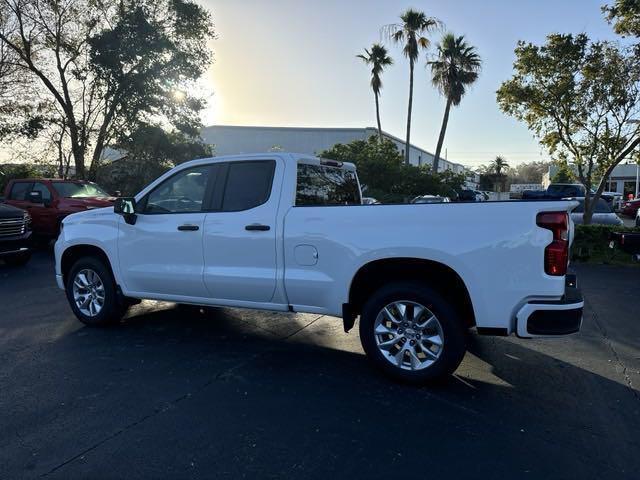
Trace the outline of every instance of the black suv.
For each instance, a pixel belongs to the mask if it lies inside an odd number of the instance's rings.
[[[26,211],[4,204],[0,203],[0,258],[10,265],[22,265],[27,263],[31,256],[31,251],[29,246],[31,233],[31,219]]]

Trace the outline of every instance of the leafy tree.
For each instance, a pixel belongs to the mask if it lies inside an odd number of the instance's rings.
[[[640,37],[640,1],[636,0],[617,0],[611,5],[607,5],[602,8],[606,18],[614,27],[614,31],[620,35]]]
[[[440,27],[441,23],[438,19],[432,17],[428,17],[425,13],[411,9],[407,9],[400,17],[402,23],[390,24],[383,28],[387,35],[394,43],[403,45],[403,55],[408,58],[410,71],[409,80],[409,93],[406,136],[405,155],[405,162],[408,166],[410,162],[410,137],[413,95],[414,67],[419,55],[420,50],[428,49],[430,41],[425,35]]]
[[[469,86],[477,80],[481,66],[481,60],[474,47],[468,44],[463,36],[456,36],[451,33],[446,33],[437,47],[437,59],[428,63],[432,72],[432,83],[446,99],[445,110],[433,163],[433,171],[437,173],[451,107],[459,105]]]
[[[125,0],[118,2],[103,0],[0,0],[0,71],[4,73],[0,86],[0,118],[5,134],[36,136],[47,125],[57,125],[63,138],[62,143],[71,151],[78,177],[94,177],[104,148],[110,143],[122,141],[140,125],[152,121],[190,136],[197,134],[200,112],[204,106],[203,100],[192,94],[194,82],[205,72],[212,59],[206,43],[214,34],[209,13],[191,0]],[[15,111],[13,123],[5,124],[7,109]]]
[[[489,167],[490,171],[498,175],[502,174],[503,170],[509,167],[508,163],[505,158],[499,155],[495,157],[495,159],[490,163]]]
[[[571,183],[575,182],[575,174],[568,165],[567,161],[558,161],[557,164],[557,170],[551,180],[554,183]]]
[[[570,159],[577,167],[578,176],[588,192],[596,185],[594,197],[588,193],[585,202],[584,223],[590,223],[594,207],[605,187],[607,179],[614,168],[624,159],[631,156],[640,143],[640,126],[629,121],[638,117],[640,106],[640,58],[632,51],[609,42],[590,42],[586,34],[570,35],[553,34],[547,37],[546,43],[541,46],[523,42],[517,44],[514,77],[502,84],[497,93],[498,104],[503,111],[526,123],[553,157]]]
[[[524,162],[512,167],[507,168],[506,172],[509,179],[509,183],[541,183],[544,174],[548,171],[551,162],[541,161],[533,161],[531,162]]]
[[[508,176],[505,172],[510,168],[504,157],[497,155],[494,160],[487,165],[482,165],[479,167],[480,177],[480,189],[483,190],[502,191],[506,190],[508,181]]]
[[[121,159],[102,165],[98,170],[97,176],[99,183],[109,191],[119,190],[126,195],[132,195],[138,192],[146,185],[169,169],[183,162],[197,158],[206,158],[212,156],[211,146],[203,144],[200,140],[194,140],[179,131],[168,132],[157,125],[140,125],[140,126],[115,147],[125,155]]]
[[[39,176],[40,173],[34,164],[26,163],[10,165],[0,165],[0,198],[4,195],[5,188],[9,181],[13,179],[24,178],[31,178]]]
[[[320,157],[346,162],[353,162],[357,166],[359,179],[366,194],[386,203],[398,203],[405,202],[416,196],[426,194],[445,195],[450,196],[464,184],[464,175],[445,172],[434,174],[427,168],[404,164],[402,156],[393,142],[387,139],[380,140],[373,135],[367,140],[357,140],[347,144],[336,144],[330,149],[320,153]]]
[[[360,54],[356,56],[363,60],[367,65],[371,65],[371,79],[370,83],[375,97],[376,116],[378,129],[378,134],[381,141],[382,139],[382,133],[379,106],[379,97],[382,86],[381,74],[386,66],[393,64],[393,60],[388,54],[387,49],[383,46],[376,43],[371,46],[370,50],[366,49],[364,55]]]

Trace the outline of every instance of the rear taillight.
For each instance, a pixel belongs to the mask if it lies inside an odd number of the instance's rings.
[[[553,235],[553,241],[545,248],[544,263],[545,271],[548,275],[557,276],[561,276],[565,275],[567,270],[569,245],[568,236],[568,212],[543,212],[538,214],[536,222],[538,226],[552,231]]]

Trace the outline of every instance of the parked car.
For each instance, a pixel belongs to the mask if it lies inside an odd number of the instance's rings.
[[[476,190],[464,189],[459,192],[458,201],[463,202],[481,202],[486,201],[488,196],[486,196],[481,192]]]
[[[345,331],[351,330],[358,315],[362,347],[373,364],[398,379],[418,383],[448,375],[456,369],[466,352],[466,330],[474,326],[480,334],[529,337],[562,335],[579,331],[584,300],[566,274],[573,225],[568,213],[576,201],[532,202],[451,203],[363,206],[354,164],[276,152],[261,154],[218,157],[185,162],[158,178],[134,197],[118,199],[114,206],[66,216],[55,249],[55,273],[58,286],[64,290],[75,316],[87,325],[98,326],[119,321],[133,299],[153,299],[200,305],[218,305],[288,312],[310,312],[341,317]]]
[[[623,202],[621,206],[621,214],[635,219],[637,213],[640,208],[640,198]]]
[[[1,203],[0,204],[0,258],[10,265],[22,265],[27,263],[31,256],[30,246],[31,228],[31,219],[29,215],[26,211]]]
[[[114,198],[93,182],[74,180],[46,179],[19,179],[8,182],[5,191],[5,203],[28,211],[32,219],[33,234],[48,239],[58,237],[61,220],[72,213],[113,205]]]
[[[372,197],[363,197],[362,200],[362,204],[365,205],[369,205],[380,204],[380,201]]]
[[[625,223],[619,218],[617,214],[613,212],[609,204],[602,198],[598,200],[593,212],[591,222],[592,224],[611,225],[616,225],[620,226]],[[580,203],[572,210],[571,215],[574,224],[583,224],[584,206],[584,197],[580,198],[572,198],[567,200],[574,200]]]
[[[585,197],[586,190],[583,184],[553,183],[548,186],[546,190],[541,191],[535,190],[526,190],[522,192],[522,199],[555,199]],[[601,196],[607,203],[614,208],[617,206],[616,199],[621,199],[621,194],[614,192],[603,192]],[[595,193],[592,189],[591,194]]]
[[[451,200],[447,197],[431,195],[424,195],[413,198],[410,203],[414,204],[437,203],[447,203]]]

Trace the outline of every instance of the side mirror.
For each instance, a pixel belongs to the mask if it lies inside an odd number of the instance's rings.
[[[38,191],[30,191],[28,194],[28,201],[32,203],[39,204],[43,204],[44,202],[43,201],[42,192]]]
[[[114,213],[118,214],[123,216],[126,223],[131,225],[135,225],[137,217],[135,212],[136,210],[136,203],[135,198],[131,197],[121,197],[116,199],[114,206]]]

